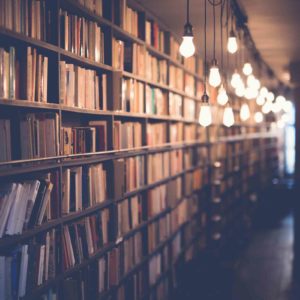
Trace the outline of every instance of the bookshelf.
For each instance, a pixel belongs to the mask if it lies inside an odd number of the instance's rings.
[[[8,13],[0,25],[0,63],[6,70],[5,79],[0,88],[0,130],[5,131],[7,148],[0,160],[0,201],[6,205],[0,207],[3,218],[0,229],[0,270],[7,275],[5,285],[14,287],[6,291],[10,296],[30,299],[167,299],[175,287],[177,266],[205,251],[219,247],[233,236],[258,188],[269,183],[275,174],[277,161],[276,136],[265,127],[240,123],[228,130],[218,123],[205,130],[198,123],[199,107],[203,89],[203,65],[198,56],[184,62],[178,53],[179,45],[171,32],[139,4],[133,1],[94,1],[70,0],[23,1],[22,7],[13,14],[10,1],[2,1],[0,9]],[[222,224],[215,224],[216,215],[221,216]],[[17,267],[14,277],[10,275],[11,266]],[[215,203],[216,197],[222,199],[222,206]],[[223,110],[215,105],[216,115]],[[237,100],[235,111],[241,105]],[[229,153],[222,157],[223,149]],[[214,239],[218,233],[222,238]]]

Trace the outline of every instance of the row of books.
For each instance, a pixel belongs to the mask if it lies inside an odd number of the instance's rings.
[[[9,51],[4,48],[0,48],[0,98],[9,99],[22,99],[37,102],[47,102],[48,94],[48,57],[38,53],[35,48],[27,47],[26,53],[20,53],[23,59],[19,58],[16,53],[16,49],[13,47],[9,47]]]
[[[103,151],[107,150],[107,125],[106,121],[90,121],[88,127],[61,127],[61,145],[62,153],[65,155]]]
[[[30,180],[23,182],[18,182],[1,185],[0,196],[0,239],[4,235],[10,235],[21,234],[25,230],[41,224],[46,221],[58,217],[58,173],[57,172],[47,174],[42,178],[38,180]]]
[[[130,231],[131,230],[141,224],[142,220],[142,211],[143,207],[142,198],[140,195],[137,195],[130,198],[126,199],[125,199],[117,203],[117,207],[118,231],[118,236],[119,238]]]
[[[181,149],[173,150],[168,152],[164,152],[152,154],[149,154],[147,158],[148,173],[147,176],[149,184],[177,174],[178,173],[183,171],[183,153]]]
[[[92,165],[80,167],[68,168],[63,171],[62,180],[62,202],[61,206],[62,210],[62,214],[68,214],[71,212],[75,212],[98,204],[103,202],[108,199],[107,182],[107,172],[104,168],[103,164],[96,164]]]
[[[169,86],[180,91],[183,91],[184,89],[184,70],[171,64],[169,67]]]
[[[21,117],[19,123],[20,145],[21,159],[30,159],[44,157],[53,157],[59,155],[59,117],[58,113],[28,113]]]
[[[123,77],[122,80],[122,86],[121,103],[114,104],[113,107],[125,112],[140,113],[144,113],[144,94],[145,86],[142,82],[132,79]],[[115,99],[118,100],[120,99]]]
[[[146,74],[146,79],[155,83],[163,84],[167,84],[168,66],[167,61],[164,59],[159,59],[148,52],[146,52],[145,60]]]
[[[4,256],[0,256],[0,299],[18,299],[22,297],[27,293],[31,292],[35,287],[41,285],[46,281],[55,277],[57,270],[56,271],[57,261],[57,238],[55,228],[45,234],[37,241],[19,246],[9,254]]]
[[[119,12],[123,15],[122,19],[121,26],[123,29],[136,37],[140,36],[139,35],[139,29],[138,16],[138,12],[135,10],[131,8],[126,5],[126,0],[121,0],[122,3],[123,1],[123,6],[122,4],[123,11]]]
[[[147,114],[160,115],[168,115],[168,103],[167,94],[162,91],[161,89],[150,86],[151,85],[146,85],[145,102],[146,102],[145,107],[145,113]]]
[[[169,125],[169,130],[170,134],[169,139],[171,143],[178,143],[183,141],[183,127],[184,129],[183,123],[179,122],[177,122]]]
[[[96,22],[93,22],[81,17],[74,15],[62,10],[61,9],[59,13],[60,17],[60,28],[61,32],[60,34],[61,42],[60,46],[64,49],[73,53],[80,56],[85,57],[94,61],[98,63],[104,63],[105,59],[104,54],[104,34],[101,28]]]
[[[178,118],[182,117],[183,113],[182,115],[183,100],[182,96],[179,95],[175,93],[169,92],[169,115],[174,117],[178,117]]]
[[[113,161],[114,177],[114,184],[115,188],[114,191],[114,195],[116,199],[123,197],[124,193],[130,192],[140,188],[144,186],[145,182],[145,160],[144,156],[140,155],[141,156],[132,157],[124,159],[117,159]]]
[[[86,259],[87,259],[94,254],[105,245],[112,239],[113,232],[111,224],[112,218],[109,208],[106,208],[94,215],[89,216],[69,225],[65,225],[63,228],[63,266],[65,270],[75,266],[76,264],[80,264]]]
[[[85,7],[93,13],[94,13],[99,16],[102,16],[103,14],[103,0],[76,0],[79,4]]]
[[[113,132],[114,136],[113,141],[114,150],[127,149],[138,148],[142,146],[142,124],[139,122],[122,122],[118,120],[113,122]]]
[[[152,46],[158,50],[162,52],[165,52],[166,41],[165,36],[165,32],[159,28],[158,24],[154,21],[150,20],[146,20],[145,29],[145,39],[146,43]]]
[[[194,76],[187,73],[185,73],[184,78],[184,91],[187,95],[191,96],[195,96],[195,78]],[[202,97],[202,94],[201,95]]]
[[[45,40],[49,39],[51,32],[50,23],[51,17],[48,10],[46,5],[46,1],[30,0],[23,0],[25,1],[18,0],[16,1],[4,0],[0,2],[0,26],[5,28],[25,35],[33,38],[41,40]]]
[[[107,74],[97,74],[95,70],[86,69],[72,64],[68,64],[64,61],[60,61],[59,64],[60,84],[59,97],[60,104],[67,105],[67,106],[101,110],[107,110]]]
[[[147,125],[147,129],[146,133],[147,143],[148,146],[154,146],[161,145],[167,143],[167,124],[165,123],[150,123],[148,124]]]
[[[145,66],[146,60],[145,62],[146,52],[145,47],[136,43],[132,44],[124,41],[113,38],[112,51],[112,58],[113,56],[112,66],[117,69],[126,71],[144,77],[145,75]]]

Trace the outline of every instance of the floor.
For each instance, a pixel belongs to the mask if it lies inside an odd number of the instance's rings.
[[[293,282],[293,220],[291,215],[271,227],[259,230],[253,237],[244,252],[238,260],[233,282],[232,300],[288,300],[295,299],[292,292]]]
[[[182,271],[183,277],[188,278],[183,285],[181,292],[177,293],[175,298],[189,300],[299,300],[300,296],[295,295],[296,286],[293,280],[293,215],[289,215],[272,224],[266,224],[261,228],[255,231],[241,252],[239,257],[226,264],[215,261],[206,259],[193,264],[186,272]]]

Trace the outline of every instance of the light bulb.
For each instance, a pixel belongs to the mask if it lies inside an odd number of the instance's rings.
[[[282,109],[284,109],[284,105],[286,101],[286,98],[284,96],[280,95],[278,97],[277,95],[276,101],[280,107],[280,111]]]
[[[248,86],[245,90],[245,95],[246,99],[251,100],[251,99],[255,99],[258,95],[258,91],[256,89],[249,87]]]
[[[231,80],[231,84],[233,88],[237,88],[239,84],[241,79],[239,73],[236,71],[235,71],[232,76]]]
[[[276,101],[272,102],[272,108],[271,110],[275,113],[279,113],[281,109],[281,105],[280,102]]]
[[[199,118],[199,122],[201,126],[205,127],[209,126],[212,122],[211,108],[210,107],[208,103],[205,103],[201,105],[200,109]]]
[[[232,108],[233,107],[227,106],[224,111],[223,118],[223,124],[228,127],[231,127],[234,123],[234,116]]]
[[[262,112],[265,114],[267,114],[271,112],[272,108],[272,103],[269,101],[267,101],[262,107]]]
[[[223,105],[225,105],[228,101],[228,96],[226,91],[223,85],[221,85],[218,92],[217,100],[218,104]]]
[[[268,94],[268,89],[266,87],[262,87],[260,90],[260,95],[264,98],[266,98]]]
[[[245,120],[249,119],[250,115],[250,111],[249,107],[247,103],[243,103],[241,107],[240,113],[240,117],[242,121],[247,121]]]
[[[260,112],[256,112],[254,116],[255,122],[257,123],[261,123],[263,120],[263,114]]]
[[[245,89],[244,84],[240,85],[235,89],[235,92],[238,97],[244,97],[245,93]]]
[[[283,110],[287,113],[292,111],[292,107],[293,105],[291,101],[287,100],[288,101],[285,101],[283,108]]]
[[[262,106],[265,102],[265,98],[260,94],[259,95],[256,99],[256,104]]]
[[[186,58],[193,56],[195,52],[195,47],[193,41],[193,36],[183,36],[183,39],[179,49],[181,55],[185,57]]]
[[[282,115],[282,120],[286,123],[290,123],[291,119],[289,115],[286,113]]]
[[[281,119],[280,118],[277,122],[277,127],[281,129],[285,126],[285,124],[283,120]]]
[[[250,87],[254,87],[255,85],[255,81],[256,79],[254,75],[252,74],[248,76],[247,79],[247,86]]]
[[[275,98],[274,93],[270,92],[268,92],[267,97],[268,102],[269,101],[273,101]]]
[[[220,85],[221,83],[221,78],[220,74],[219,69],[216,63],[215,63],[211,66],[209,76],[209,83],[212,87],[216,87]]]
[[[253,69],[252,68],[251,64],[248,62],[246,62],[243,67],[243,73],[247,76],[251,74],[252,74]]]
[[[238,49],[237,39],[235,34],[233,30],[231,30],[230,35],[228,39],[227,46],[228,52],[232,54],[236,53]]]

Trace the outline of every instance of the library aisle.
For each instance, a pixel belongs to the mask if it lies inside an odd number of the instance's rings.
[[[223,300],[295,300],[299,299],[299,290],[296,289],[293,267],[293,216],[291,213],[281,216],[274,222],[267,222],[255,231],[248,242],[244,244],[243,248],[237,258],[230,259],[226,261],[215,261],[211,269],[212,262],[204,263],[203,258],[185,270],[183,278],[193,279],[183,283],[176,299],[198,300],[202,299],[213,300],[225,299]]]

